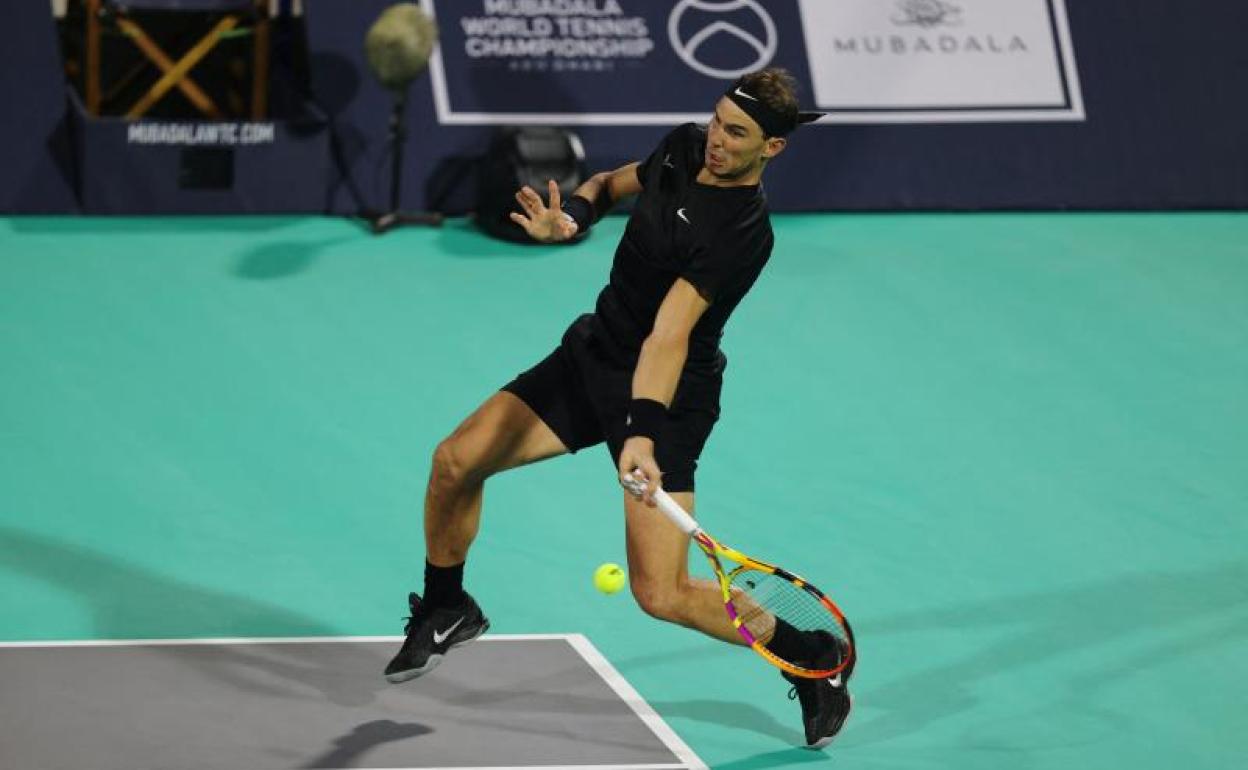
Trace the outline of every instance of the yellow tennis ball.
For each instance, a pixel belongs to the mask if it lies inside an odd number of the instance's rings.
[[[605,594],[613,594],[622,589],[626,581],[625,571],[618,565],[613,563],[604,563],[595,570],[593,581],[596,589]]]

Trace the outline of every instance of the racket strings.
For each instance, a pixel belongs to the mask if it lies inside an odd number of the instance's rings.
[[[801,632],[825,631],[844,641],[847,634],[838,619],[816,595],[782,577],[771,573],[753,570],[745,570],[732,576],[730,584],[734,591],[734,605],[740,618],[755,637],[768,638],[774,629],[774,621],[778,617]]]

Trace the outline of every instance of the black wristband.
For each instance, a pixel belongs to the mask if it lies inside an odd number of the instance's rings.
[[[628,437],[642,436],[657,442],[658,438],[667,419],[668,409],[664,404],[655,400],[642,398],[631,400],[626,421],[626,430]]]
[[[587,232],[595,220],[593,204],[586,198],[580,195],[574,195],[563,202],[562,209],[577,225],[579,233]]]

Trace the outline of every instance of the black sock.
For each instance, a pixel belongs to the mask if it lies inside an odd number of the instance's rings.
[[[425,593],[422,600],[431,607],[454,607],[462,603],[465,597],[462,585],[463,581],[464,563],[448,567],[439,567],[426,561],[425,570]]]
[[[766,646],[770,651],[779,657],[791,663],[808,663],[816,658],[821,651],[816,640],[812,638],[812,634],[800,631],[780,618],[776,618],[774,634]]]

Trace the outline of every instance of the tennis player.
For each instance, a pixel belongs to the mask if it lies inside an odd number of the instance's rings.
[[[693,511],[696,463],[717,419],[726,358],[718,346],[727,320],[766,266],[774,243],[761,178],[766,168],[786,147],[786,135],[819,114],[799,112],[793,77],[773,67],[743,76],[717,102],[707,127],[687,123],[672,130],[646,160],[592,176],[563,204],[554,181],[549,182],[548,203],[527,185],[515,194],[523,212],[511,217],[541,243],[566,240],[586,230],[623,197],[639,195],[593,313],[576,318],[552,353],[491,396],[436,447],[426,493],[424,522],[426,542],[425,594],[409,594],[410,613],[404,645],[384,671],[391,683],[428,673],[451,648],[474,640],[488,628],[488,620],[463,587],[464,563],[479,527],[484,481],[496,473],[606,442],[621,481],[638,469],[650,482],[642,495],[624,494],[629,579],[634,598],[646,613],[736,645],[745,644],[725,613],[718,585],[689,577],[687,561],[689,539],[654,508],[653,492],[660,483],[686,510]],[[820,747],[837,734],[851,709],[846,672],[821,681],[784,675],[800,701],[807,744]],[[834,669],[845,652],[831,634],[802,632],[779,620],[767,646],[779,656],[818,669]]]

